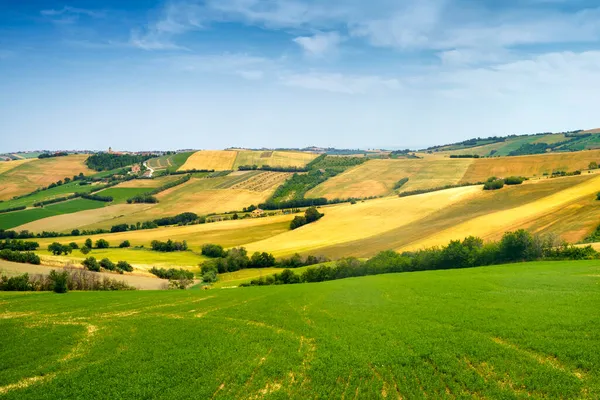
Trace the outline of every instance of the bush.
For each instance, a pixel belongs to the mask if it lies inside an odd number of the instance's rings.
[[[128,225],[126,224],[119,224],[111,227],[111,233],[124,232],[126,232],[128,229]]]
[[[224,257],[228,254],[227,253],[223,248],[222,246],[214,244],[206,244],[202,246],[201,254],[208,257],[215,258],[220,258]]]
[[[99,272],[100,270],[100,265],[94,257],[87,257],[82,263],[83,266],[90,271]]]
[[[119,248],[129,248],[131,245],[129,241],[127,240],[123,241],[119,246]]]
[[[35,242],[19,240],[13,239],[15,240],[7,239],[3,242],[0,242],[0,250],[7,249],[15,251],[31,251],[35,250],[39,248],[39,243]]]
[[[60,255],[64,253],[64,255],[70,254],[71,253],[73,249],[71,246],[67,245],[63,245],[57,242],[54,242],[48,246],[48,251],[52,253],[54,255]]]
[[[161,252],[165,252],[186,251],[188,248],[187,243],[185,240],[182,242],[175,242],[170,239],[166,242],[162,242],[157,240],[152,241],[151,244],[152,250]]]
[[[196,221],[199,217],[196,213],[187,212],[183,213],[177,215],[173,217],[168,217],[157,219],[153,221],[157,226],[162,226],[183,224],[187,224]]]
[[[304,216],[295,216],[293,220],[291,221],[290,225],[290,229],[293,230],[298,228],[307,224],[306,219]]]
[[[396,182],[394,186],[394,190],[398,190],[399,189],[406,184],[409,180],[410,179],[406,177],[404,178],[403,178],[397,182]]]
[[[149,272],[162,279],[176,280],[181,279],[193,279],[194,275],[191,271],[183,270],[185,269],[178,269],[172,268],[167,270],[163,268],[158,269],[154,266]]]
[[[68,272],[64,271],[60,273],[55,270],[52,270],[49,275],[49,279],[52,283],[52,290],[56,293],[66,293],[68,289],[67,281],[68,279]]]
[[[507,185],[518,185],[523,183],[526,179],[527,178],[515,176],[511,176],[504,179],[504,183]]]
[[[109,242],[103,239],[98,239],[95,244],[97,249],[104,249],[109,248]]]
[[[127,272],[133,272],[133,268],[128,262],[124,261],[119,261],[117,264],[116,268],[119,270],[121,270]]]
[[[504,180],[500,179],[495,179],[493,180],[488,180],[484,185],[484,190],[498,190],[504,187]]]
[[[82,254],[86,255],[90,253],[91,251],[90,247],[84,246],[80,249],[80,250]]]
[[[158,203],[158,199],[155,197],[151,195],[145,194],[141,194],[143,195],[137,195],[127,200],[128,205],[129,204],[154,204]]]
[[[93,247],[92,240],[89,238],[85,240],[85,246],[91,249]]]
[[[79,249],[79,247],[77,243],[73,242],[71,242],[70,244],[69,242],[69,247],[74,250]]]
[[[290,224],[290,229],[293,230],[298,228],[304,225],[314,222],[318,220],[325,215],[321,213],[314,207],[309,207],[305,212],[304,217],[300,216],[295,217]]]
[[[104,268],[105,270],[114,271],[116,267],[114,263],[107,258],[105,258],[100,261],[100,267]]]
[[[596,200],[600,200],[600,191],[599,193],[598,191]]]

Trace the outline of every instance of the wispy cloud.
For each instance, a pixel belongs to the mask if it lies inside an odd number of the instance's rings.
[[[372,91],[398,89],[401,87],[400,82],[396,79],[388,79],[378,76],[362,75],[349,75],[338,73],[325,73],[312,72],[308,73],[295,73],[281,76],[280,81],[283,85],[315,90],[319,90],[344,94],[364,94]]]
[[[61,9],[49,9],[41,10],[40,13],[43,16],[49,19],[54,23],[61,24],[71,24],[79,21],[80,17],[83,16],[91,18],[101,18],[105,17],[106,13],[102,11],[86,9],[68,6],[66,6]]]
[[[327,32],[325,33],[318,33],[312,36],[303,36],[293,39],[295,43],[302,47],[306,54],[319,57],[330,55],[335,51],[343,39],[338,32]]]

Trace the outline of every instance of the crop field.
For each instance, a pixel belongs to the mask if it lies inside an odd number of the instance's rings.
[[[0,200],[6,200],[16,196],[29,193],[38,188],[47,186],[51,183],[64,179],[66,177],[72,177],[82,172],[86,175],[91,175],[95,172],[89,169],[84,163],[88,156],[86,155],[70,155],[70,156],[42,159],[35,159],[31,161],[22,163],[18,166],[0,174]]]
[[[143,292],[74,292],[63,295],[48,293],[0,293],[0,329],[11,341],[0,341],[0,394],[7,399],[72,398],[301,398],[507,398],[568,398],[595,399],[600,397],[600,322],[596,307],[600,301],[600,267],[597,261],[531,263],[470,269],[383,275],[321,283],[228,290]]]
[[[34,159],[22,159],[24,160],[4,161],[0,161],[0,174],[2,174],[8,171],[28,162],[32,161]]]
[[[462,178],[460,182],[474,182],[483,181],[492,176],[504,177],[514,175],[527,176],[525,177],[542,176],[544,173],[549,174],[556,170],[571,172],[588,168],[589,163],[593,161],[600,162],[600,150],[587,151],[566,153],[557,153],[538,155],[519,156],[507,158],[497,158],[477,159],[471,164]]]
[[[22,206],[33,206],[34,203],[44,200],[49,200],[54,198],[63,197],[76,193],[87,193],[94,189],[95,185],[88,185],[80,186],[77,182],[73,182],[39,192],[32,195],[17,199],[13,199],[0,203],[0,210]]]
[[[224,170],[232,170],[237,156],[237,151],[203,150],[192,154],[180,168],[180,170],[190,170],[194,169],[201,170],[213,170],[217,171]]]
[[[46,206],[42,208],[36,208],[19,211],[0,214],[0,229],[5,229],[14,228],[26,224],[30,222],[57,215],[75,213],[79,211],[94,209],[104,207],[105,203],[97,201],[84,199],[80,199],[80,198]]]
[[[151,190],[146,187],[127,188],[119,187],[112,187],[96,193],[101,196],[106,196],[113,197],[113,201],[112,204],[117,204],[126,203],[127,199],[147,192]]]
[[[149,190],[160,187],[164,185],[177,180],[181,178],[181,176],[171,175],[173,176],[167,176],[150,179],[136,179],[130,180],[119,184],[114,188],[147,188],[149,192]]]
[[[151,159],[147,161],[147,165],[151,168],[158,171],[167,169],[175,171],[183,165],[184,165],[189,157],[196,152],[183,152],[181,153],[173,154]]]
[[[239,150],[232,169],[236,169],[240,166],[249,165],[256,165],[260,167],[264,165],[283,167],[303,167],[318,156],[316,154],[303,152],[281,151],[253,151]]]
[[[408,182],[402,187],[401,191],[406,191],[431,188],[458,183],[474,160],[470,159],[431,158],[426,159],[404,160],[372,160],[351,169],[324,182],[308,192],[307,197],[317,198],[322,197],[330,199],[338,198],[363,197],[386,195],[392,192],[395,183],[404,178],[409,178]]]
[[[31,222],[15,227],[17,231],[26,230],[33,232],[51,231],[58,232],[69,232],[74,229],[85,227],[99,222],[97,221],[109,221],[106,223],[109,227],[113,225],[110,221],[128,214],[133,214],[150,208],[151,206],[144,204],[122,204],[118,205],[111,205],[98,208],[75,212],[71,214],[62,214],[50,216],[45,214],[40,214],[39,217]],[[53,206],[46,206],[46,210]],[[3,219],[0,214],[0,221]]]
[[[242,283],[248,282],[255,279],[272,275],[283,271],[283,268],[254,268],[250,269],[245,269],[234,272],[224,273],[218,275],[218,281],[212,285],[212,288],[224,288],[235,287]]]
[[[260,173],[247,176],[243,180],[235,182],[229,182],[223,187],[218,188],[228,188],[238,190],[248,190],[256,192],[264,192],[268,191],[270,193],[273,191],[290,177],[293,175],[291,173],[273,172],[263,172],[257,171]]]

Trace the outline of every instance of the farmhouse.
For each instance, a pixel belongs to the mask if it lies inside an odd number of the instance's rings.
[[[258,208],[251,212],[251,216],[254,218],[263,217],[265,214],[264,210]]]

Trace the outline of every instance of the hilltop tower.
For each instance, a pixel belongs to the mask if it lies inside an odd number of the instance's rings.
[[[112,154],[112,147],[109,147],[108,152],[110,154]]]

